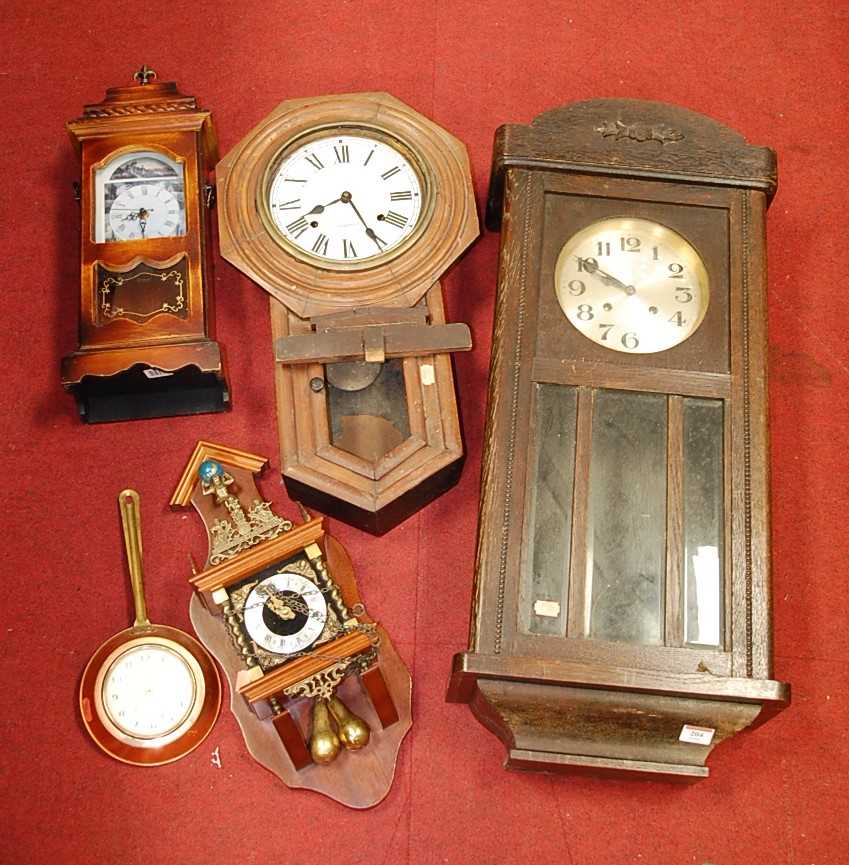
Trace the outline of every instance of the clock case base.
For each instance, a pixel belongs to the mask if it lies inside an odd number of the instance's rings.
[[[574,662],[533,659],[508,659],[472,653],[456,654],[446,701],[468,704],[475,717],[507,746],[506,768],[558,772],[580,772],[635,777],[650,777],[696,781],[709,775],[705,761],[716,745],[748,726],[764,722],[789,702],[789,686],[776,681],[726,678],[707,673],[681,674],[652,672]],[[684,724],[715,730],[709,746],[679,741]]]
[[[63,359],[62,378],[66,390],[74,395],[81,419],[87,423],[96,423],[221,412],[230,408],[229,388],[223,374],[219,346],[212,340],[138,351],[126,349],[103,352],[78,352]],[[147,369],[156,371],[152,377],[147,374]]]

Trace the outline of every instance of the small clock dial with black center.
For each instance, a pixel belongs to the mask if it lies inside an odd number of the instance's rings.
[[[244,608],[245,627],[250,637],[260,647],[273,654],[290,655],[302,651],[312,645],[322,635],[328,616],[327,604],[321,591],[312,581],[298,573],[284,571],[261,580],[251,591],[246,600]]]

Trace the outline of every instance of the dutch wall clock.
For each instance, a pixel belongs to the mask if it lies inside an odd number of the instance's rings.
[[[189,578],[195,591],[190,610],[195,631],[226,671],[232,694],[231,706],[252,756],[291,787],[315,790],[353,808],[367,808],[381,801],[391,787],[399,747],[411,724],[411,678],[384,628],[367,614],[346,551],[326,530],[324,518],[312,518],[303,510],[304,522],[298,525],[277,515],[256,490],[254,475],[267,463],[263,457],[213,443],[199,442],[186,466],[171,502],[174,507],[194,506],[206,525],[209,547],[206,565]]]
[[[372,532],[383,533],[453,484],[459,476],[463,453],[450,353],[472,347],[467,325],[445,323],[440,278],[477,235],[478,228],[466,149],[443,129],[386,93],[363,93],[285,101],[242,140],[217,166],[221,254],[270,293],[275,352],[279,434],[284,478],[290,496]]]
[[[661,103],[596,99],[547,112],[529,126],[505,125],[496,134],[488,212],[489,225],[503,234],[484,459],[470,650],[455,657],[448,700],[469,703],[475,715],[506,743],[508,767],[594,770],[695,779],[707,775],[706,759],[714,745],[784,706],[790,687],[772,679],[766,361],[765,213],[776,186],[775,154],[706,117]]]
[[[143,66],[133,86],[109,89],[103,102],[86,106],[82,117],[68,123],[68,131],[81,156],[81,263],[79,349],[62,360],[62,384],[75,396],[81,418],[88,423],[220,411],[229,406],[229,396],[219,347],[212,337],[211,263],[207,237],[212,188],[206,180],[218,153],[210,112],[199,109],[195,99],[179,93],[174,82],[156,82],[153,71]]]

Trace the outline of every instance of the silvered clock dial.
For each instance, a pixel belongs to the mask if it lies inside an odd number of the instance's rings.
[[[566,317],[584,336],[603,347],[626,353],[645,354],[663,351],[678,345],[694,333],[704,318],[709,303],[709,283],[706,269],[699,254],[685,238],[670,228],[647,219],[618,217],[599,220],[579,231],[566,242],[557,260],[555,282],[558,301]]]
[[[300,140],[288,145],[270,165],[261,203],[273,229],[276,239],[291,251],[312,261],[358,265],[385,260],[401,250],[421,222],[425,182],[414,156],[398,141],[386,135],[355,127],[344,127],[329,133],[321,133],[304,142]]]

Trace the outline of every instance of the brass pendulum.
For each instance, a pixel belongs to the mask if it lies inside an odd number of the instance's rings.
[[[327,700],[319,699],[314,703],[313,714],[312,733],[310,739],[310,751],[313,761],[318,764],[328,764],[336,758],[341,748],[340,740],[333,728]]]
[[[359,750],[369,743],[370,729],[366,722],[349,710],[337,696],[332,696],[329,701],[329,710],[338,727],[338,737],[347,750]]]

